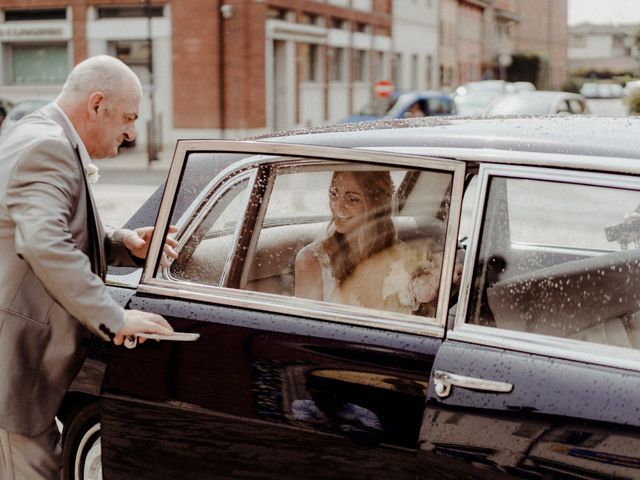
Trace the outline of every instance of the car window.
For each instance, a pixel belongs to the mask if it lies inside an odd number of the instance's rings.
[[[585,113],[585,104],[583,104],[580,100],[576,99],[572,99],[568,101],[572,112],[578,114]]]
[[[490,180],[475,275],[468,318],[468,323],[640,349],[640,208],[640,192],[625,189],[542,180],[495,177]]]
[[[368,103],[358,111],[358,115],[371,116],[384,116],[393,107],[397,100],[397,96],[381,97],[377,96],[373,98]]]
[[[432,98],[428,100],[429,104],[429,109],[430,115],[439,115],[451,113],[451,106],[449,101],[445,99],[441,98]]]
[[[452,183],[453,173],[332,161],[327,162],[282,159],[239,171],[237,178],[232,174],[221,186],[210,181],[210,192],[201,194],[187,211],[190,219],[183,218],[178,257],[169,270],[158,273],[176,280],[289,297],[306,298],[334,304],[431,317],[435,317]],[[322,296],[309,296],[299,285],[304,281],[314,285],[318,280]],[[361,213],[350,210],[354,192],[361,197]],[[305,270],[303,258],[313,258],[316,270]],[[340,181],[349,186],[343,191]]]
[[[574,113],[570,107],[569,101],[565,100],[561,100],[558,104],[557,109],[557,113],[561,113],[568,114]]]
[[[239,223],[244,211],[249,182],[247,177],[243,177],[230,183],[222,193],[205,200],[205,209],[197,226],[181,246],[179,257],[171,264],[170,273],[174,278],[212,285],[220,285],[223,279],[224,267],[228,263]]]

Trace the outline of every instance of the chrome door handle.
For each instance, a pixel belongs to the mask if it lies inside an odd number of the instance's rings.
[[[201,335],[197,333],[177,332],[167,335],[156,334],[146,333],[141,333],[136,335],[132,335],[126,338],[124,342],[125,347],[131,349],[136,347],[138,342],[138,338],[141,337],[148,339],[161,340],[184,341],[193,341],[197,340]]]
[[[442,371],[434,371],[434,387],[436,395],[441,398],[447,397],[450,393],[452,386],[455,386],[469,389],[485,391],[497,393],[505,393],[513,391],[513,385],[509,383],[464,376]]]

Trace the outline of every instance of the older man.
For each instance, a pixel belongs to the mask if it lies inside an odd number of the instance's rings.
[[[61,462],[58,431],[55,424],[55,415],[65,393],[81,365],[91,333],[120,345],[127,336],[144,332],[171,334],[171,326],[160,316],[139,311],[125,310],[111,298],[103,283],[107,263],[129,265],[146,256],[152,229],[104,231],[87,184],[86,170],[90,160],[115,156],[122,142],[135,139],[135,127],[142,91],[138,78],[126,65],[113,57],[99,56],[84,60],[73,69],[55,102],[26,117],[0,139],[0,479],[59,479]],[[173,257],[175,242],[169,241],[164,250]]]

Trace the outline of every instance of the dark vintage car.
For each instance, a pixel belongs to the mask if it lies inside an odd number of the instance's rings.
[[[179,141],[167,182],[129,222],[129,227],[155,222],[156,232],[144,270],[112,270],[108,280],[113,296],[124,306],[163,314],[177,331],[200,334],[196,341],[149,341],[130,349],[97,342],[60,410],[68,478],[151,479],[262,478],[419,479],[632,479],[640,474],[640,119],[577,117],[404,120],[346,126],[243,141]],[[393,220],[400,240],[412,254],[370,271],[343,304],[295,298],[294,260],[299,249],[323,235],[330,217],[326,194],[333,171],[389,170],[395,186]],[[397,261],[411,261],[409,268],[420,269],[437,257],[438,299],[410,310],[403,298],[408,279],[394,271]],[[168,269],[158,266],[162,237],[171,223],[178,227],[179,257]],[[380,302],[365,308],[360,301],[364,294]]]

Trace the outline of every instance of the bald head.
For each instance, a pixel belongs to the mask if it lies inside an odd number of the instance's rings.
[[[133,71],[121,61],[111,56],[101,55],[86,59],[73,68],[55,102],[65,113],[79,135],[92,158],[115,157],[121,144],[126,141],[133,141],[136,135],[134,122],[137,120],[142,93],[141,83]]]
[[[61,103],[74,103],[85,99],[94,92],[99,91],[110,97],[126,91],[142,96],[142,89],[139,79],[127,65],[114,57],[106,55],[100,55],[86,59],[75,66],[69,75],[56,102]]]

